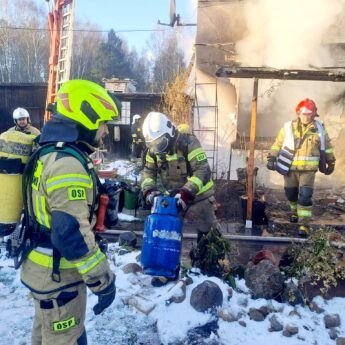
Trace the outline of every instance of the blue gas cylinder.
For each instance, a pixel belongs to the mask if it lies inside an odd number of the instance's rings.
[[[150,215],[146,218],[144,228],[144,233],[142,245],[141,262],[145,274],[157,276],[163,276],[169,278],[177,278],[180,262],[180,258],[182,234],[182,222],[178,217],[179,211],[176,204],[176,198],[161,196],[156,198]]]

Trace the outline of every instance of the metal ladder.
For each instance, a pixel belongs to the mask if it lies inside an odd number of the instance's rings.
[[[74,18],[75,0],[71,0],[69,1],[65,1],[62,11],[62,16],[60,40],[59,53],[57,68],[57,73],[56,92],[64,82],[70,79],[72,52],[73,36]]]
[[[202,140],[204,136],[211,136],[212,140],[212,144],[210,148],[204,148],[211,168],[213,180],[217,177],[218,143],[218,104],[217,83],[217,79],[216,82],[200,83],[195,83],[195,108],[197,115],[197,128],[193,128],[193,133],[198,137],[202,145]],[[214,93],[214,104],[200,105],[199,102],[198,93],[200,92],[200,88],[207,89],[211,89],[208,94]],[[213,114],[212,118],[211,125],[207,126],[202,126],[201,121],[201,117],[200,113],[202,109],[211,110]]]

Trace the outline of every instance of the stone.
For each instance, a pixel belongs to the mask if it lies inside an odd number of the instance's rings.
[[[196,310],[200,312],[205,312],[210,309],[213,309],[217,307],[222,305],[223,301],[223,295],[221,290],[217,284],[208,280],[206,280],[200,284],[193,289],[191,293],[190,303],[192,307]]]
[[[270,326],[269,331],[272,332],[279,332],[283,330],[283,325],[282,323],[278,321],[278,319],[276,315],[272,315],[272,317],[270,319]]]
[[[230,288],[228,290],[227,288],[228,295],[227,296],[227,300],[230,301],[233,295],[233,290],[234,289]]]
[[[188,330],[187,335],[187,342],[185,343],[192,345],[220,345],[218,341],[215,339],[211,339],[212,335],[216,334],[217,336],[218,334],[218,330],[219,326],[217,321],[212,321],[210,322],[205,324]]]
[[[250,308],[249,311],[249,315],[250,319],[258,322],[263,321],[265,320],[265,316],[260,312],[261,311],[255,308]]]
[[[244,276],[245,282],[247,286],[251,291],[253,298],[257,299],[258,298],[273,299],[278,297],[282,293],[284,286],[284,278],[278,267],[274,265],[268,260],[263,260],[256,265],[249,263],[245,272]]]
[[[296,334],[298,333],[298,326],[297,326],[293,324],[287,324],[284,329],[282,334],[286,337],[291,337]]]
[[[134,273],[142,272],[142,267],[136,263],[129,263],[122,267],[122,270],[125,274]]]
[[[301,315],[299,313],[295,308],[294,310],[290,311],[288,315],[290,316],[288,317],[295,317],[301,319]]]
[[[192,285],[190,284],[193,284],[194,281],[193,280],[190,276],[188,276],[185,278],[186,286]]]
[[[261,262],[261,261],[266,260],[270,261],[273,265],[276,265],[276,260],[273,254],[270,250],[264,249],[262,250],[261,250],[256,253],[255,254],[252,260],[255,266],[256,265]]]
[[[179,280],[173,287],[168,290],[168,295],[171,294],[169,298],[166,301],[166,305],[170,305],[172,303],[181,303],[185,300],[186,296],[186,281],[184,280]]]
[[[270,307],[266,306],[261,306],[259,309],[259,310],[265,317],[270,314],[272,310],[271,309]]]
[[[318,314],[320,314],[324,312],[325,311],[322,307],[321,309],[316,302],[313,301],[309,303],[309,306],[310,310],[316,312]]]
[[[132,231],[128,231],[121,233],[118,240],[120,245],[123,246],[125,245],[128,246],[135,248],[137,243],[137,238],[136,234]]]
[[[302,292],[293,282],[288,282],[285,287],[282,296],[282,301],[287,303],[293,306],[298,305],[304,305],[304,300]]]
[[[231,311],[221,308],[219,310],[218,308],[217,314],[221,319],[227,322],[231,322],[238,321],[238,317],[234,316],[231,312]]]
[[[336,345],[345,345],[345,337],[340,337],[336,339]]]
[[[330,339],[335,340],[338,338],[338,333],[339,333],[337,329],[335,328],[330,328],[329,333],[328,333],[330,337]]]
[[[133,296],[131,297],[123,300],[123,302],[126,306],[127,305],[134,307],[134,308],[148,316],[151,312],[156,306],[156,305],[154,302],[150,301],[138,296]]]
[[[325,326],[327,329],[337,327],[339,327],[341,323],[340,320],[340,316],[337,314],[328,314],[324,316],[324,322]]]
[[[246,327],[247,326],[245,321],[241,320],[239,320],[238,324],[239,322],[239,326],[240,324],[242,327]]]
[[[120,256],[125,255],[131,252],[131,251],[125,248],[120,248],[118,251],[118,255]]]

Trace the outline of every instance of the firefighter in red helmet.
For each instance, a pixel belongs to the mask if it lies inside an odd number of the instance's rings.
[[[332,174],[335,167],[335,159],[329,136],[325,127],[321,122],[315,119],[318,116],[316,104],[313,100],[306,98],[298,103],[296,110],[297,119],[285,123],[279,132],[275,141],[270,150],[267,166],[268,170],[275,170],[284,176],[284,186],[285,194],[290,204],[291,215],[290,222],[299,223],[299,236],[303,237],[307,237],[310,231],[309,222],[312,216],[312,198],[314,186],[315,176],[318,170],[326,175]]]

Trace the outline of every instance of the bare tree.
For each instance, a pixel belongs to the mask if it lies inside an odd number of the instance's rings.
[[[96,60],[99,49],[100,44],[104,39],[101,33],[96,30],[100,30],[98,26],[89,22],[88,20],[84,22],[77,22],[75,26],[76,30],[74,34],[73,43],[72,70],[71,74],[72,78],[77,78],[81,79],[89,78],[91,69],[92,69],[94,61]]]
[[[150,44],[150,50],[153,56],[152,76],[151,85],[153,91],[161,91],[166,82],[172,82],[176,76],[182,73],[186,67],[184,61],[184,53],[179,47],[177,38],[174,32],[169,33],[164,32],[160,35],[152,36]]]
[[[8,28],[8,22],[2,19],[0,22],[1,26],[0,33],[0,74],[2,82],[12,82],[12,72],[13,68],[12,67],[14,63],[13,60],[13,55],[11,50],[10,41],[10,31]]]
[[[47,27],[47,15],[43,8],[38,6],[33,0],[16,0],[15,3],[4,0],[1,0],[1,6],[7,10],[1,13],[0,44],[1,57],[0,58],[0,73],[2,82],[41,82],[46,80],[48,65],[49,46]]]

